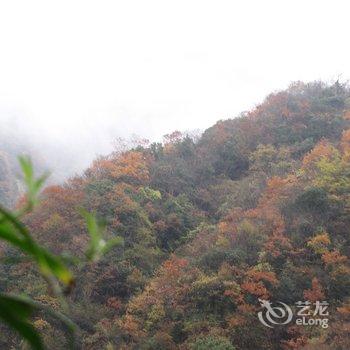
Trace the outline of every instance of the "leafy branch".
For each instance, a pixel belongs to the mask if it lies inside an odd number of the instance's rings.
[[[21,156],[19,160],[23,175],[24,182],[26,186],[26,201],[24,205],[19,211],[13,212],[4,208],[0,204],[0,239],[17,249],[27,256],[35,263],[44,279],[55,296],[60,302],[61,306],[65,313],[69,314],[69,308],[63,292],[61,285],[70,290],[74,284],[74,277],[61,256],[55,255],[41,245],[35,240],[26,226],[21,220],[24,215],[32,211],[39,202],[39,194],[49,174],[47,174],[35,179],[32,162],[29,157]],[[63,323],[69,334],[69,347],[74,348],[77,326],[64,314],[55,310],[28,297],[10,294],[0,293],[0,319],[10,327],[16,331],[30,344],[33,349],[44,350],[44,345],[38,332],[31,323],[30,318],[35,311],[41,310],[59,320]],[[81,212],[85,219],[90,239],[89,245],[85,254],[88,261],[96,261],[115,246],[122,243],[122,239],[117,237],[106,242],[102,237],[106,227],[97,220],[95,215],[82,209]]]

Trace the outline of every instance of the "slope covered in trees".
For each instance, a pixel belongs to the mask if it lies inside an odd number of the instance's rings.
[[[50,186],[44,190],[40,206],[26,217],[26,222],[39,240],[56,253],[74,256],[82,255],[89,237],[77,208],[83,207],[107,221],[107,238],[124,237],[124,244],[110,252],[99,261],[86,266],[72,265],[77,278],[75,287],[68,296],[73,320],[80,327],[79,346],[84,349],[296,349],[324,345],[331,349],[350,349],[348,334],[350,311],[349,296],[350,284],[349,253],[350,201],[350,90],[337,82],[332,85],[316,82],[311,84],[295,83],[287,90],[272,94],[259,106],[235,119],[220,121],[196,139],[177,132],[166,136],[163,143],[141,144],[128,151],[120,151],[96,160],[83,176],[74,178],[61,186]],[[300,300],[327,300],[330,305],[330,328],[285,326],[272,330],[258,322],[257,313],[261,308],[258,298],[284,302],[291,305]],[[21,260],[18,264],[4,263],[1,272],[1,291],[26,292],[36,299],[58,308],[57,304],[31,264]],[[48,349],[64,348],[63,332],[57,324],[43,315],[37,315],[33,323],[42,333]],[[0,337],[1,347],[6,348],[19,345],[19,339],[5,329]],[[16,257],[14,251],[8,250],[5,254]]]

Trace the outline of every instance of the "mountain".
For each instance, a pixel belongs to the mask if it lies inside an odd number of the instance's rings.
[[[349,296],[350,286],[349,247],[350,207],[350,89],[338,82],[331,85],[320,82],[306,83],[296,82],[284,91],[273,93],[260,105],[236,118],[217,122],[197,139],[175,132],[165,137],[163,143],[140,144],[128,151],[115,152],[95,160],[82,176],[78,176],[61,185],[48,186],[43,192],[40,206],[24,220],[40,241],[56,253],[82,255],[89,238],[77,208],[81,207],[94,212],[107,223],[107,238],[124,237],[124,245],[112,250],[98,262],[83,266],[72,266],[76,279],[76,286],[70,294],[71,318],[80,326],[79,345],[82,349],[297,349],[311,349],[322,346],[326,349],[348,349],[350,345],[348,335],[350,311]],[[285,303],[295,309],[298,301],[327,301],[329,305],[329,327],[299,327],[293,323],[277,328],[269,328],[259,322],[257,315],[262,309],[259,299]],[[16,265],[4,264],[1,271],[2,291],[30,294],[34,298],[57,308],[57,301],[50,295],[34,267],[28,261]],[[41,330],[49,349],[64,349],[64,334],[58,324],[38,314],[33,323]],[[2,348],[18,345],[17,337],[5,330],[0,337]],[[9,169],[5,164],[2,178],[9,178]]]

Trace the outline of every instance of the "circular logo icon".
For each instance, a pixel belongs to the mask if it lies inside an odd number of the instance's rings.
[[[258,313],[258,317],[261,323],[267,327],[272,328],[276,325],[285,325],[291,322],[293,317],[293,313],[290,307],[286,304],[282,302],[277,302],[282,306],[272,306],[270,301],[259,299],[261,306],[265,308]]]

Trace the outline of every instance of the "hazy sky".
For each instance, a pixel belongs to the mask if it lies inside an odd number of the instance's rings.
[[[287,87],[290,82],[297,80],[334,79],[341,74],[344,80],[350,77],[349,14],[350,6],[348,1],[248,1],[163,0],[87,1],[50,1],[6,0],[0,2],[0,120],[3,125],[16,117],[36,137],[44,131],[51,141],[63,142],[74,150],[84,146],[88,152],[103,152],[110,147],[110,139],[117,135],[125,136],[135,133],[154,139],[173,130],[204,129],[220,119],[232,117],[260,102],[271,91]]]

